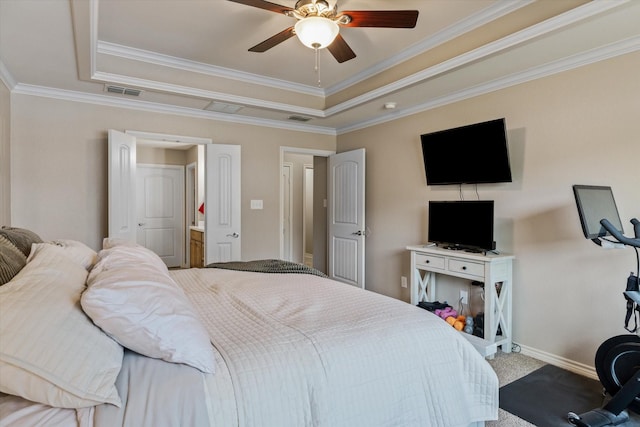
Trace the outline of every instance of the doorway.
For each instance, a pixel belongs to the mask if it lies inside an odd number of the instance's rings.
[[[196,171],[183,178],[183,184],[188,183],[190,187],[181,191],[193,195],[190,203],[196,202],[192,210],[182,204],[183,255],[181,259],[181,266],[188,266],[187,235],[192,221],[203,228],[205,246],[205,263],[221,262],[241,259],[240,146],[236,145],[213,144],[210,139],[169,135],[132,131],[122,132],[111,129],[108,132],[108,172],[109,222],[108,236],[135,242],[140,222],[136,216],[137,196],[136,185],[137,163],[164,164],[178,163],[184,169],[186,165],[196,162]],[[193,158],[184,154],[179,162],[157,159],[158,152],[144,153],[148,145],[180,148],[193,154]],[[194,217],[188,220],[184,218],[190,211]],[[168,151],[163,151],[160,157],[165,157]],[[196,206],[203,208],[200,213]],[[191,188],[195,181],[196,189]],[[205,209],[208,200],[209,209]]]
[[[136,179],[136,207],[138,223],[136,242],[156,253],[165,263],[170,268],[182,267],[184,261],[185,249],[184,220],[185,204],[184,167],[177,165],[166,165],[142,164],[138,163]]]
[[[281,147],[281,187],[280,220],[281,237],[280,242],[280,259],[306,264],[326,273],[328,268],[327,261],[327,187],[326,170],[328,162],[327,157],[335,153],[330,151],[302,149],[293,147]]]
[[[291,147],[280,147],[280,165],[281,169],[280,228],[283,232],[280,241],[280,257],[285,260],[285,218],[286,200],[290,199],[293,207],[303,203],[304,197],[298,203],[286,195],[284,181],[285,174],[284,169],[286,155],[312,155],[313,162],[313,267],[325,273],[331,278],[365,289],[365,238],[369,233],[365,225],[365,152],[363,148],[337,154],[329,151],[303,149]],[[304,262],[295,257],[297,252],[293,250],[289,260]],[[292,235],[297,227],[292,226]]]
[[[204,187],[204,182],[197,179],[197,171],[204,168],[204,157],[198,153],[200,145],[137,137],[136,142],[136,193],[135,204],[137,225],[136,242],[158,254],[169,268],[182,268],[189,265],[190,260],[189,241],[189,228],[198,224],[197,203],[203,200],[197,196],[197,187]]]

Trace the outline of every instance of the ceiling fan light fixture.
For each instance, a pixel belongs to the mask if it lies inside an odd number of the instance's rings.
[[[295,25],[295,32],[300,41],[306,46],[313,49],[320,49],[325,48],[331,44],[339,33],[339,28],[337,23],[330,19],[318,16],[312,16],[299,20]]]

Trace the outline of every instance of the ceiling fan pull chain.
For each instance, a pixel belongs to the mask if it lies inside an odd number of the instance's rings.
[[[319,54],[319,50],[317,47],[313,50],[315,50],[315,67],[314,69],[317,75],[318,79],[317,84],[318,82],[318,87],[321,87],[321,80],[320,69]]]

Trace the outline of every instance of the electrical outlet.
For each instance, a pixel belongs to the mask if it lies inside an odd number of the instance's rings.
[[[464,290],[460,290],[460,302],[463,304],[468,304],[468,292]]]
[[[403,288],[407,288],[407,278],[405,276],[401,276],[401,287]]]

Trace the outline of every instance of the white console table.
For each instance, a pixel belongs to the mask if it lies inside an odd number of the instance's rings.
[[[440,274],[458,277],[470,280],[483,282],[485,294],[484,301],[484,339],[497,346],[501,346],[503,352],[507,353],[511,352],[512,344],[512,265],[513,255],[505,254],[498,255],[473,253],[455,250],[442,249],[435,246],[423,246],[418,245],[407,247],[411,254],[411,304],[416,305],[421,301],[435,301],[436,283],[436,276]],[[496,335],[500,327],[502,335]]]

